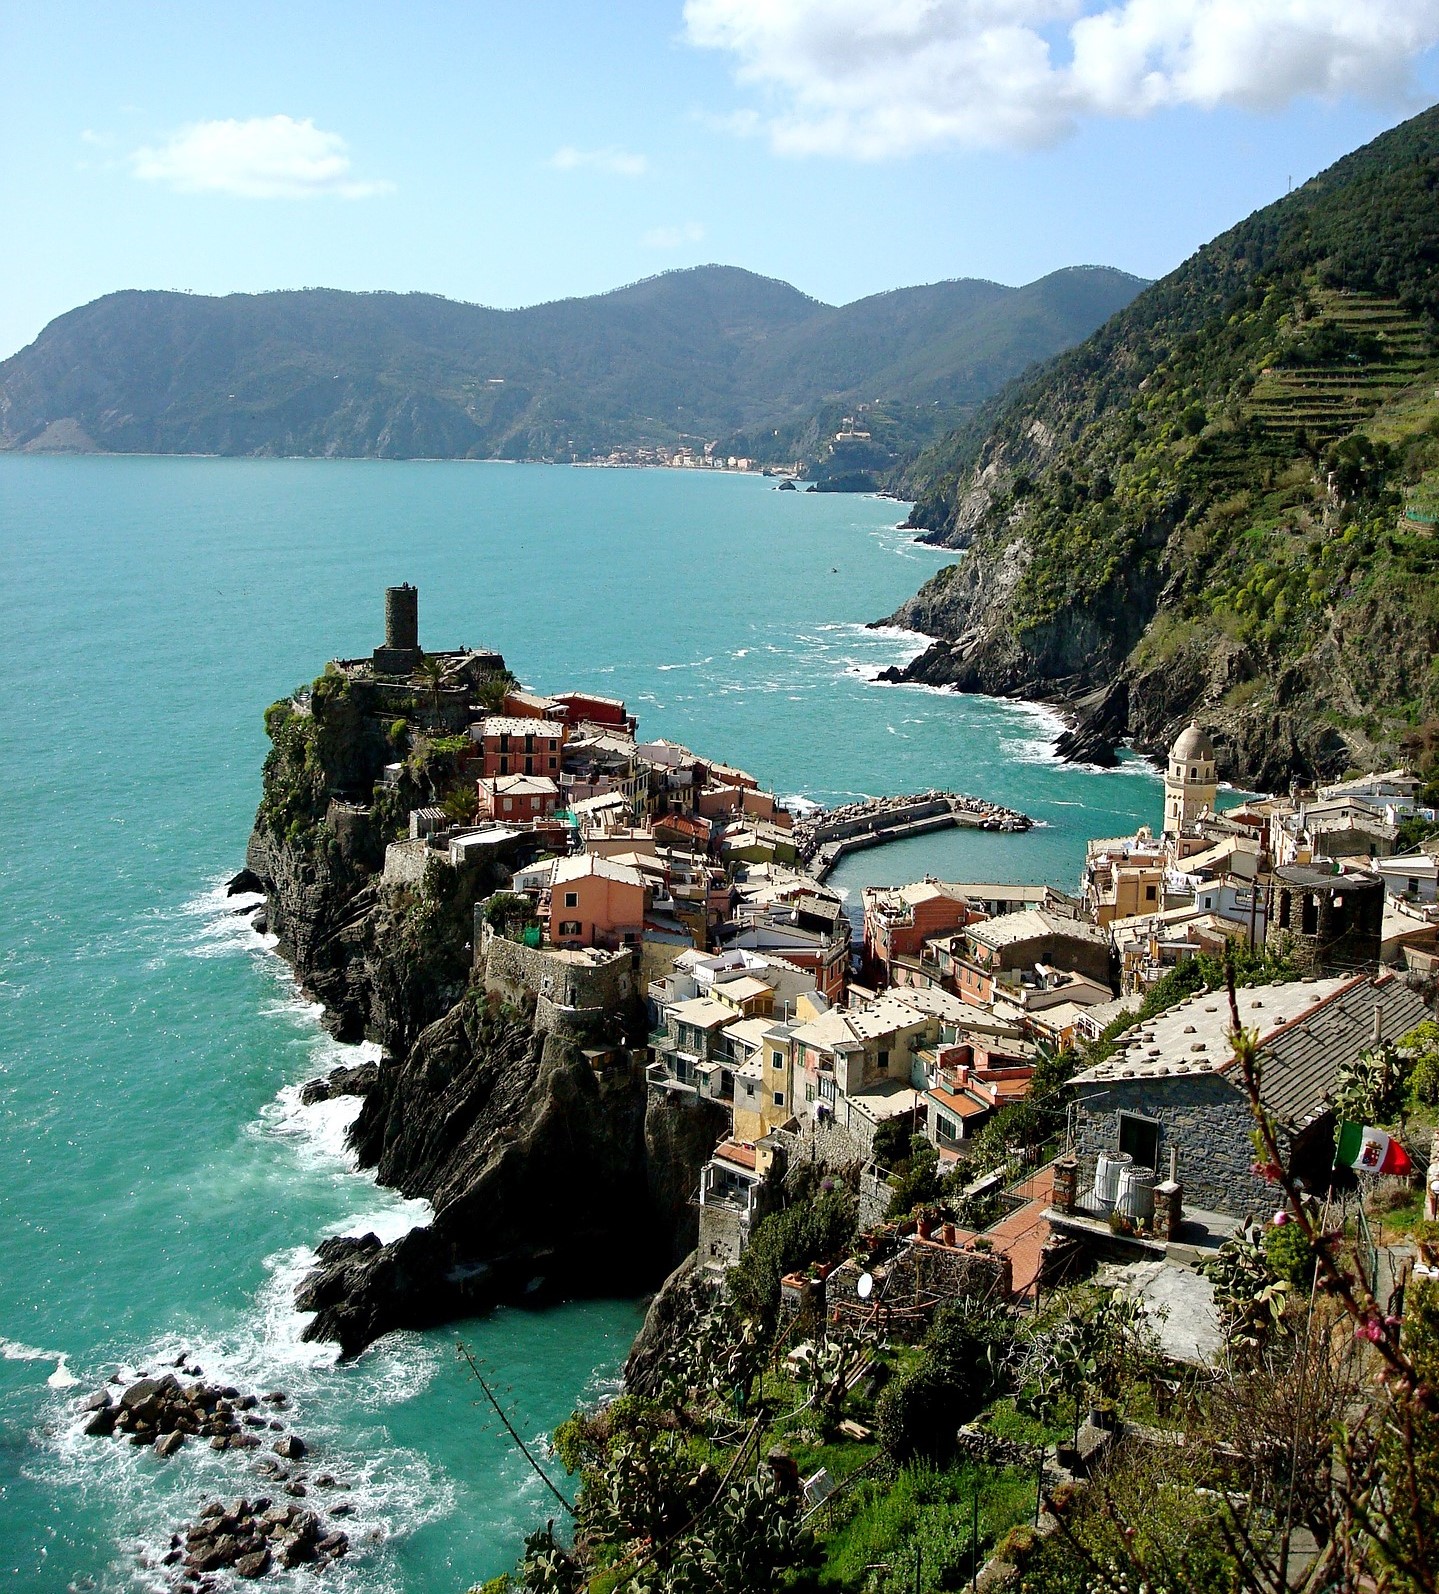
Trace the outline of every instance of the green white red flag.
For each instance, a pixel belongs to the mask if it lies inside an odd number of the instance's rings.
[[[1412,1163],[1402,1144],[1377,1127],[1341,1122],[1336,1147],[1336,1161],[1361,1171],[1377,1174],[1402,1175],[1412,1172]]]

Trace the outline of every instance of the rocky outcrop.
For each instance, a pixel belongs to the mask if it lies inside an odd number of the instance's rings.
[[[692,1222],[687,1203],[714,1140],[676,1147],[680,1137],[655,1133],[656,1163],[647,1156],[647,1089],[641,1073],[628,1066],[597,1070],[585,1055],[584,1041],[614,1044],[639,1013],[615,1012],[599,1022],[613,1033],[583,1036],[538,1026],[532,1011],[491,1001],[478,989],[424,1031],[407,1056],[382,1066],[350,1135],[361,1163],[403,1194],[431,1201],[433,1221],[386,1245],[373,1236],[326,1240],[296,1299],[300,1309],[317,1313],[305,1336],[336,1341],[351,1356],[389,1329],[427,1325],[517,1299],[531,1302],[589,1293],[641,1293],[669,1265],[679,1225]]]
[[[347,1096],[366,1096],[378,1087],[381,1066],[373,1061],[361,1064],[337,1067],[326,1076],[306,1082],[301,1092],[301,1103],[307,1106]]]
[[[408,1050],[425,1026],[442,1016],[465,993],[470,956],[468,918],[473,902],[500,883],[500,877],[477,869],[456,870],[438,861],[420,887],[389,886],[367,867],[368,848],[357,857],[325,824],[293,843],[257,824],[247,848],[247,869],[266,892],[266,923],[304,990],[323,1005],[325,1025],[341,1040],[374,1039],[396,1054]],[[426,935],[437,915],[446,919],[448,935]]]

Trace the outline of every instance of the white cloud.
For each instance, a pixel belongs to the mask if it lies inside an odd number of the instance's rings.
[[[944,146],[1041,148],[1068,136],[1082,116],[1139,117],[1162,107],[1231,105],[1270,111],[1306,95],[1331,100],[1350,95],[1391,105],[1417,101],[1413,59],[1439,41],[1439,0],[886,0],[685,0],[686,37],[696,46],[726,51],[737,58],[737,80],[762,94],[767,110],[759,123],[782,154],[827,153],[874,159]]]
[[[659,250],[676,250],[702,241],[705,235],[704,226],[691,222],[681,225],[657,227],[645,233],[641,241],[644,247]]]
[[[647,172],[649,164],[646,156],[612,146],[590,150],[584,150],[569,146],[562,146],[550,158],[549,164],[555,169],[565,171],[587,169],[625,177],[639,177]]]
[[[198,122],[179,129],[160,146],[140,148],[130,158],[132,172],[142,180],[162,183],[184,193],[222,193],[251,198],[303,198],[326,194],[354,200],[392,192],[392,182],[354,179],[345,141],[340,135],[318,129],[312,120],[278,116]]]

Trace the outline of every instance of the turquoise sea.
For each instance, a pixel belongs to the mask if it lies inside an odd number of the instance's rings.
[[[325,1576],[336,1589],[452,1594],[513,1564],[522,1532],[548,1515],[540,1487],[483,1411],[453,1352],[462,1336],[492,1373],[522,1434],[537,1436],[616,1375],[640,1315],[634,1301],[589,1302],[390,1338],[350,1367],[301,1342],[290,1293],[317,1238],[335,1232],[398,1232],[424,1214],[353,1171],[343,1150],[346,1104],[301,1109],[297,1085],[341,1059],[280,963],[221,892],[242,861],[264,754],[261,710],[337,656],[365,652],[379,640],[384,585],[417,582],[427,645],[492,644],[536,687],[582,686],[628,698],[644,728],[744,765],[780,791],[824,800],[934,786],[968,789],[1029,810],[1043,825],[1024,837],[950,833],[860,855],[836,879],[842,887],[919,875],[1076,881],[1086,839],[1159,819],[1159,784],[1143,764],[1107,774],[1057,765],[1046,749],[1055,722],[1035,708],[869,684],[872,671],[915,652],[917,638],[867,630],[944,559],[895,529],[902,507],[874,499],[783,493],[739,476],[448,463],[268,462],[0,456],[0,673],[5,703],[0,815],[0,1584],[18,1590],[164,1588],[154,1552],[207,1495],[258,1492],[241,1456],[186,1449],[173,1460],[79,1435],[74,1400],[113,1372],[189,1351],[207,1371],[251,1388],[285,1387],[320,1466],[353,1483],[352,1555]]]

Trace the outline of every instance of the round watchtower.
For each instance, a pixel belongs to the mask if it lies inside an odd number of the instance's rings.
[[[415,586],[406,583],[386,588],[385,598],[385,645],[387,649],[418,650],[418,592]]]

